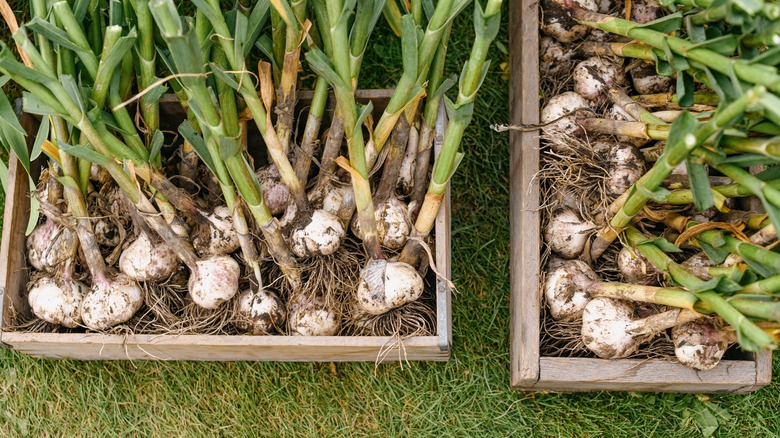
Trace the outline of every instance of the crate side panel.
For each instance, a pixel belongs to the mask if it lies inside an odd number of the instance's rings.
[[[395,362],[407,360],[445,361],[449,355],[438,347],[437,337],[431,336],[408,339],[401,346],[396,339],[388,337],[307,337],[287,336],[283,337],[219,336],[193,335],[181,336],[159,335],[143,335],[128,337],[113,335],[87,334],[31,334],[10,332],[5,334],[4,341],[17,350],[37,357],[58,358],[69,358],[83,360],[187,360],[210,361],[340,361]]]
[[[539,141],[538,132],[510,131],[511,188],[510,193],[511,260],[510,286],[511,294],[510,357],[511,363],[510,378],[512,386],[531,386],[539,377],[540,303],[538,295],[539,256],[539,192],[536,177],[539,167]],[[515,125],[537,124],[539,119],[538,18],[538,2],[534,0],[510,1],[510,45],[513,49],[510,54],[511,71],[510,93],[511,123]]]
[[[756,362],[748,360],[725,360],[716,368],[706,371],[696,371],[678,363],[662,360],[643,360],[633,359],[613,360],[582,358],[558,358],[542,357],[540,361],[540,378],[537,384],[530,388],[523,389],[569,392],[594,391],[604,390],[656,392],[703,393],[720,393],[743,392],[756,386]]]

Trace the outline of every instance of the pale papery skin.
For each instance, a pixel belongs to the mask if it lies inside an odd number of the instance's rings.
[[[28,302],[34,315],[43,321],[69,328],[75,328],[82,324],[80,305],[89,288],[81,282],[41,277],[32,284],[28,296]]]
[[[575,4],[580,7],[594,12],[598,11],[599,7],[598,3],[594,0],[543,0],[541,5],[544,12],[541,18],[541,28],[542,32],[550,36],[563,43],[570,43],[583,38],[590,32],[590,28],[577,22],[572,16],[570,4]]]
[[[120,236],[115,224],[106,218],[99,218],[94,224],[94,232],[97,243],[102,246],[109,247],[116,247],[120,242]]]
[[[238,291],[238,286],[240,274],[240,266],[232,257],[221,255],[223,256],[214,256],[196,262],[197,268],[190,276],[188,287],[192,300],[199,306],[208,309],[215,309],[225,302],[229,301]]]
[[[284,305],[281,301],[275,294],[264,291],[255,291],[248,289],[241,293],[239,300],[239,322],[235,323],[239,329],[253,335],[264,335],[272,333],[284,327],[285,317],[285,310]]]
[[[302,227],[293,231],[290,237],[291,247],[292,252],[299,257],[309,257],[315,255],[330,255],[336,251],[346,236],[346,232],[339,218],[334,215],[323,210],[315,210],[312,214],[310,222]]]
[[[592,223],[582,219],[573,210],[558,210],[552,214],[544,231],[544,239],[552,251],[562,258],[571,259],[578,257],[582,252],[588,240],[589,236],[596,226]]]
[[[708,370],[716,367],[727,350],[729,344],[726,334],[717,328],[711,320],[699,320],[680,325],[672,329],[672,337],[675,347],[675,356],[681,364],[697,370]]]
[[[574,55],[573,51],[568,49],[554,39],[548,36],[542,36],[540,44],[540,69],[542,74],[552,76],[556,76],[567,71],[572,67],[573,63],[572,59]]]
[[[579,283],[583,280],[599,281],[598,277],[587,264],[579,260],[567,260],[547,274],[544,285],[544,293],[551,316],[557,321],[573,321],[579,318],[590,299],[590,292]]]
[[[637,93],[642,94],[655,94],[668,92],[674,84],[674,78],[666,76],[657,75],[654,66],[650,64],[636,67],[630,70],[630,75],[633,86]]]
[[[617,145],[611,152],[608,159],[607,168],[606,190],[608,195],[615,197],[622,195],[625,192],[637,181],[644,175],[646,168],[646,164],[642,153],[635,147],[629,144],[622,143]]]
[[[422,295],[424,284],[421,276],[411,265],[401,262],[389,262],[385,260],[371,260],[361,272],[357,295],[358,307],[365,312],[374,315],[381,315],[393,309],[416,300]]]
[[[131,319],[141,306],[143,302],[143,292],[136,283],[122,273],[110,280],[96,281],[81,303],[80,309],[84,325],[93,330],[104,330],[125,322]]]
[[[640,253],[625,247],[618,253],[617,260],[618,269],[626,283],[632,284],[647,285],[655,286],[660,284],[661,273]]]
[[[140,233],[136,239],[122,252],[119,261],[119,265],[120,271],[135,281],[152,281],[161,280],[169,277],[179,268],[179,260],[174,252],[164,243],[153,243],[145,233]]]
[[[36,226],[27,238],[26,243],[28,261],[36,270],[51,273],[55,273],[58,267],[67,260],[70,252],[68,247],[69,243],[75,240],[72,231],[66,228],[60,226],[48,218],[44,223]]]
[[[409,218],[408,208],[405,203],[396,198],[392,197],[375,206],[374,213],[378,237],[381,245],[390,249],[399,249],[404,246],[411,232],[412,224]],[[356,215],[352,222],[352,230],[359,238],[363,239],[363,234],[360,225],[360,217]]]
[[[606,58],[598,57],[591,57],[577,64],[573,71],[574,91],[583,97],[594,102],[600,102],[606,99],[606,94],[609,89],[614,86],[625,82],[620,66]]]
[[[582,339],[587,348],[601,358],[614,359],[627,357],[636,351],[640,342],[639,338],[630,333],[636,324],[632,321],[633,313],[633,307],[624,301],[605,298],[594,298],[585,306],[582,316]]]
[[[216,207],[207,217],[210,223],[209,242],[201,242],[196,238],[193,243],[201,254],[214,255],[226,255],[235,252],[240,246],[239,237],[233,225],[233,214],[227,206],[222,205]]]
[[[541,109],[541,123],[545,125],[542,129],[546,133],[553,135],[564,134],[577,136],[584,133],[581,127],[575,122],[574,118],[577,114],[569,115],[578,110],[589,110],[591,104],[588,100],[575,92],[564,92],[550,99],[546,105]]]
[[[264,200],[272,215],[276,216],[282,214],[285,210],[290,202],[290,192],[286,185],[281,182],[281,178],[278,171],[273,164],[257,171],[256,175],[260,183]]]
[[[289,313],[289,322],[290,334],[300,336],[333,336],[337,335],[341,327],[341,320],[337,314],[330,309],[318,298],[309,298],[302,296],[298,296],[290,306]]]

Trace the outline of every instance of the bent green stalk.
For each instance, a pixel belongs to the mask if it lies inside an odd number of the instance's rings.
[[[229,174],[241,197],[260,227],[268,244],[269,249],[289,283],[296,289],[301,286],[300,273],[297,263],[281,233],[278,222],[274,219],[264,202],[259,184],[252,170],[243,155],[239,142],[240,132],[234,103],[224,106],[222,115],[215,106],[206,83],[205,63],[201,55],[200,47],[196,42],[192,29],[186,28],[171,0],[154,0],[149,4],[152,14],[164,39],[170,50],[177,73],[188,75],[179,78],[183,89],[187,95],[189,107],[193,110],[202,129],[219,142],[219,154],[223,159]],[[216,31],[221,35],[230,35],[218,25],[225,23],[216,19],[211,21]],[[265,110],[263,110],[263,120],[256,120],[259,127],[266,128]],[[237,55],[233,51],[223,50],[228,60]],[[259,104],[257,94],[253,92],[255,101]],[[273,132],[272,127],[268,126],[267,132]]]
[[[766,91],[764,87],[759,86],[747,91],[744,95],[719,111],[711,120],[698,126],[695,132],[679,136],[675,142],[668,143],[664,151],[652,168],[639,179],[628,191],[629,195],[622,206],[610,220],[608,224],[598,232],[591,245],[590,257],[594,260],[598,258],[617,237],[619,232],[630,223],[632,219],[645,205],[667,177],[671,174],[672,170],[685,160],[695,148],[701,145],[715,133],[730,125],[735,120],[744,115],[747,108],[760,100]]]
[[[743,349],[750,351],[755,351],[759,349],[775,349],[776,345],[772,338],[732,306],[723,297],[711,290],[706,290],[694,293],[702,302],[721,317],[741,334],[740,344]],[[625,231],[625,235],[629,244],[641,253],[658,269],[666,274],[670,279],[688,289],[701,290],[705,282],[692,275],[683,267],[675,262],[666,254],[634,227],[630,225]]]
[[[489,65],[486,61],[488,49],[498,33],[500,22],[502,0],[489,0],[484,9],[475,1],[475,30],[476,36],[469,59],[460,78],[457,101],[453,102],[446,100],[447,111],[449,121],[441,152],[434,165],[432,177],[419,214],[415,222],[411,237],[426,238],[433,228],[436,217],[443,201],[447,185],[462,155],[459,151],[461,140],[465,131],[472,119],[476,95],[487,73]],[[418,239],[408,240],[399,259],[415,266],[421,250]]]

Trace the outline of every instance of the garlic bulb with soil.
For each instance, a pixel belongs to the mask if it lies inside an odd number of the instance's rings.
[[[95,222],[94,227],[95,237],[99,245],[112,248],[120,244],[120,234],[116,225],[110,220],[106,218],[100,218]]]
[[[208,239],[205,242],[201,236],[196,235],[193,240],[193,245],[200,255],[226,255],[235,252],[239,247],[239,237],[233,225],[233,214],[227,206],[222,205],[215,208],[207,217],[210,223]]]
[[[309,257],[315,255],[329,255],[336,251],[345,237],[346,233],[344,227],[338,217],[324,210],[316,210],[311,212],[311,216],[306,219],[307,222],[296,228],[291,234],[290,239],[292,252],[299,257]]]
[[[590,28],[580,23],[572,16],[570,4],[574,4],[579,7],[596,12],[599,8],[599,4],[594,0],[542,0],[541,8],[545,11],[542,17],[543,20],[541,26],[542,32],[552,37],[561,42],[566,43],[572,42],[584,38],[589,32]]]
[[[234,259],[228,256],[222,255],[208,258],[196,262],[197,269],[192,272],[188,283],[188,287],[192,300],[201,307],[208,309],[215,309],[225,302],[231,299],[238,292],[240,272],[240,266]]]
[[[579,217],[577,213],[572,210],[566,209],[560,209],[552,214],[547,225],[544,230],[544,240],[552,251],[563,258],[570,259],[578,257],[584,249],[590,235],[597,227],[594,224]]]
[[[707,319],[687,323],[672,328],[672,337],[675,347],[675,356],[681,364],[697,370],[708,370],[716,367],[728,348],[729,343],[725,332],[716,327],[713,320]]]
[[[587,263],[578,260],[568,260],[546,275],[544,286],[544,293],[551,316],[557,321],[573,321],[580,317],[583,310],[591,298],[589,292],[582,286],[589,281],[599,281],[598,277]]]
[[[607,165],[606,191],[609,196],[618,197],[628,190],[636,181],[644,175],[646,168],[646,163],[642,154],[637,148],[629,144],[620,143],[612,150],[608,158]]]
[[[606,58],[598,57],[591,57],[579,63],[575,68],[573,73],[574,91],[584,98],[596,102],[604,101],[608,90],[614,86],[619,85],[625,82],[621,67],[610,60]]]
[[[336,336],[341,328],[341,320],[338,314],[331,309],[318,297],[308,297],[301,294],[291,300],[289,306],[288,323],[290,334],[304,336]]]
[[[122,253],[119,259],[119,265],[120,271],[135,281],[150,281],[161,280],[169,277],[179,268],[179,261],[175,253],[164,242],[152,242],[150,238],[142,231],[138,236]]]
[[[574,135],[579,135],[583,133],[582,129],[575,121],[575,114],[583,110],[590,110],[590,102],[582,96],[574,92],[565,92],[550,99],[546,105],[542,108],[540,117],[541,123],[545,125],[542,129],[546,133],[553,135],[559,134]],[[552,143],[554,148],[556,143]]]
[[[70,257],[72,246],[77,244],[77,239],[75,234],[70,229],[60,226],[53,220],[47,219],[44,223],[36,226],[26,240],[27,254],[30,264],[37,270],[52,273]]]
[[[34,315],[38,318],[51,324],[55,324],[70,328],[78,327],[82,322],[80,310],[80,305],[89,288],[81,282],[71,280],[59,279],[43,276],[31,283],[28,295],[28,302]]]
[[[80,310],[84,325],[93,330],[104,330],[125,322],[131,319],[141,306],[143,302],[143,292],[135,282],[125,275],[119,274],[112,279],[100,278],[94,278],[92,287],[81,302]]]
[[[639,319],[634,318],[634,306],[626,301],[607,298],[594,298],[585,307],[582,317],[582,340],[588,349],[601,358],[610,359],[624,358],[636,352],[640,345],[659,333],[672,327],[692,321],[702,316],[691,311],[676,309]]]
[[[284,212],[290,202],[290,192],[286,185],[282,183],[279,173],[275,165],[271,165],[257,171],[256,174],[261,187],[264,200],[272,215],[276,216]]]
[[[399,249],[403,247],[407,240],[411,232],[412,225],[409,216],[408,208],[406,204],[395,197],[391,197],[385,201],[375,206],[374,215],[379,241],[382,246],[392,249]],[[363,235],[360,225],[360,221],[357,215],[352,222],[352,230],[359,238],[363,239]]]
[[[655,67],[651,64],[643,64],[633,68],[629,72],[634,89],[640,94],[650,94],[667,93],[674,84],[674,79],[669,76],[662,76],[657,74]]]
[[[634,284],[649,285],[656,285],[660,284],[661,274],[642,254],[627,247],[623,247],[617,257],[617,262],[618,268],[625,282]]]
[[[262,288],[256,291],[250,289],[241,293],[239,300],[238,320],[235,324],[238,329],[253,335],[265,335],[282,331],[284,327],[286,313],[284,304],[276,294],[267,291]]]
[[[392,262],[385,260],[371,260],[361,272],[357,295],[357,302],[360,309],[369,314],[378,315],[416,300],[422,295],[424,284],[421,276],[411,265],[401,262]]]
[[[540,69],[542,74],[556,76],[561,74],[570,70],[573,64],[574,51],[566,49],[563,45],[554,39],[548,36],[543,36],[540,41]]]
[[[632,2],[631,19],[633,21],[640,24],[648,23],[657,19],[662,15],[662,9],[658,2],[654,0],[636,0]]]

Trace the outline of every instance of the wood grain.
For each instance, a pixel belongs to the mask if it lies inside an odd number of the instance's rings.
[[[398,338],[386,337],[315,337],[293,336],[227,336],[193,335],[180,336],[164,335],[137,335],[133,336],[88,334],[41,334],[5,332],[2,340],[17,350],[34,356],[60,359],[67,358],[83,360],[178,360],[213,361],[337,361],[397,362],[401,360],[447,361],[450,352],[440,350],[437,336],[416,337],[404,340],[402,347]]]
[[[419,336],[401,340],[391,337],[220,336],[196,335],[144,335],[126,336],[85,333],[78,334],[50,333],[43,334],[0,331],[0,340],[16,350],[38,357],[79,359],[84,360],[123,360],[127,359],[229,361],[240,360],[263,361],[342,361],[395,362],[403,360],[445,361],[449,359],[452,342],[451,293],[448,281],[451,276],[450,233],[450,193],[448,188],[444,204],[437,217],[435,229],[436,244],[435,249],[439,272],[447,278],[436,279],[437,329],[436,336]],[[0,267],[0,286],[4,292],[3,313],[5,321],[14,312],[29,311],[26,299],[27,270],[24,254],[25,230],[29,215],[29,191],[25,172],[12,155],[9,170],[11,176],[6,201]],[[163,124],[174,130],[185,114],[175,95],[166,95],[161,100],[161,117]],[[392,94],[392,90],[359,90],[356,94],[361,103],[373,102],[375,117],[380,115]],[[31,145],[39,122],[24,113],[21,121],[29,134],[28,141]],[[299,109],[304,115],[313,93],[301,91]],[[442,111],[442,127],[446,126],[446,114]]]
[[[511,172],[510,213],[511,253],[510,257],[511,275],[510,281],[511,295],[510,357],[511,363],[510,379],[512,386],[530,387],[539,379],[540,303],[537,293],[539,269],[539,192],[536,177],[539,167],[539,132],[510,131],[510,160]],[[510,1],[510,55],[511,71],[510,92],[511,124],[537,124],[539,119],[538,16],[538,4],[536,0]]]

